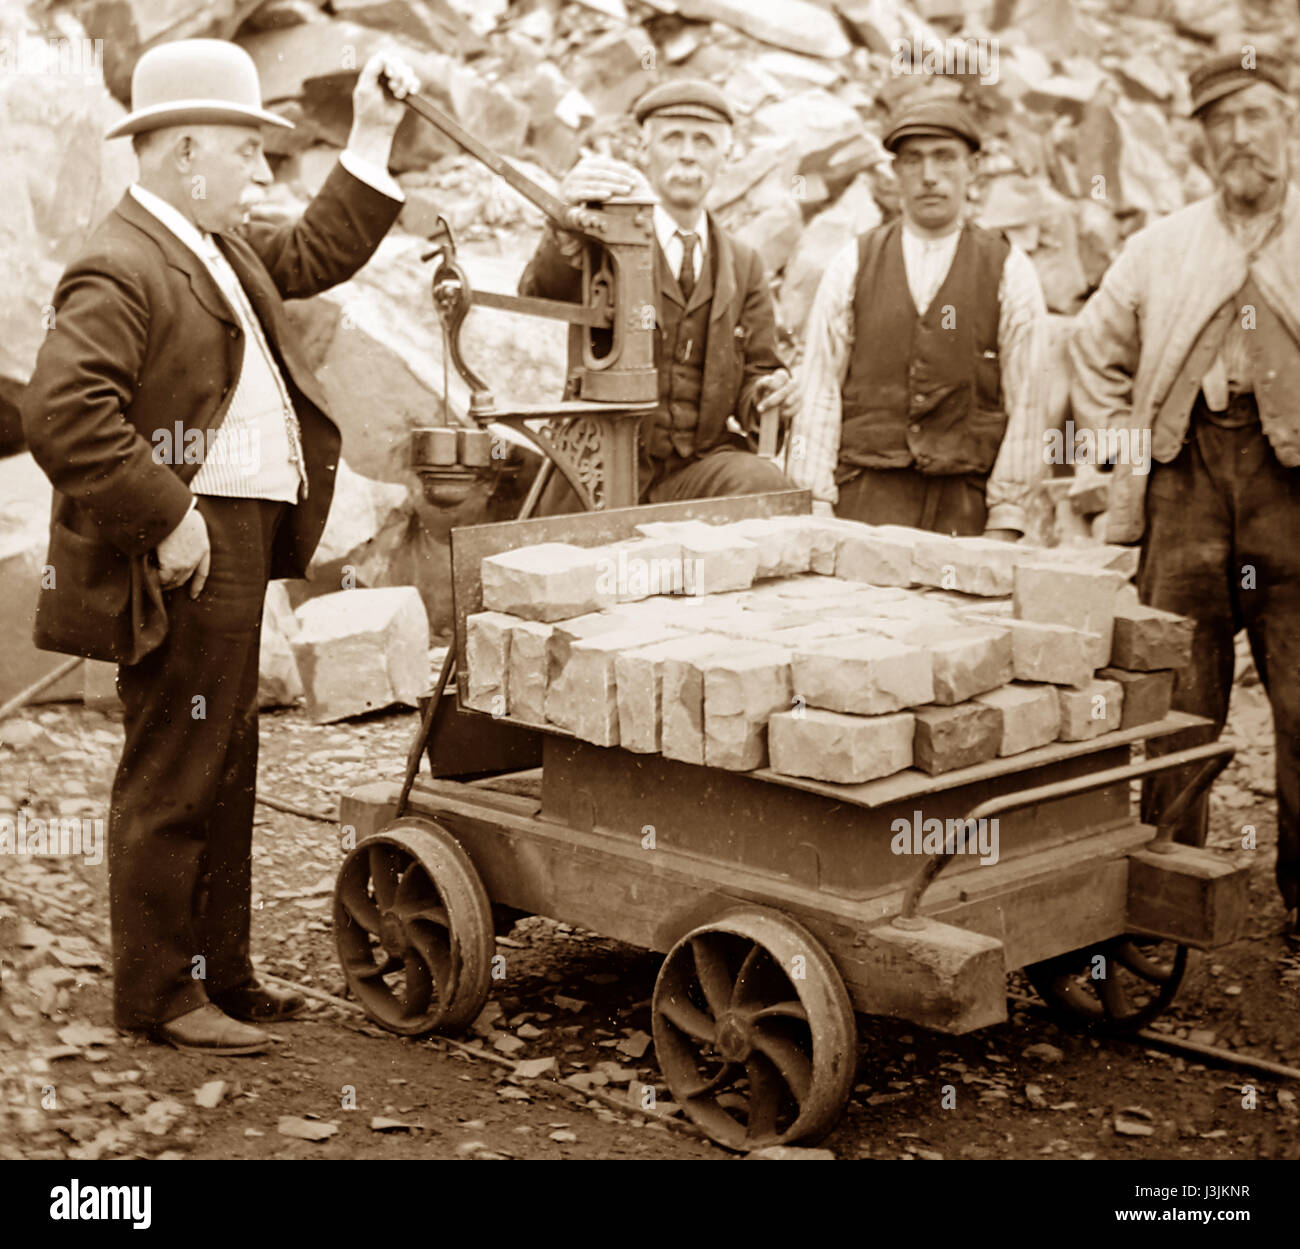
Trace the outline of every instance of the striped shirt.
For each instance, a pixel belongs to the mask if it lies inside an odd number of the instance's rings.
[[[1004,265],[999,287],[1000,313],[998,339],[1002,388],[1008,415],[1007,430],[986,486],[987,528],[1025,531],[1028,502],[1035,488],[1047,475],[1044,434],[1048,415],[1044,382],[1046,307],[1037,273],[1027,255],[1013,244]],[[820,284],[807,324],[804,356],[799,372],[799,405],[792,425],[786,473],[797,486],[811,490],[815,500],[833,505],[839,498],[834,479],[841,433],[841,395],[854,345],[854,298],[858,274],[858,240],[851,241],[833,258]],[[940,289],[955,256],[960,230],[935,241],[924,238],[903,227],[902,236],[904,263],[912,299],[922,315]],[[897,350],[898,344],[885,344],[886,349]]]

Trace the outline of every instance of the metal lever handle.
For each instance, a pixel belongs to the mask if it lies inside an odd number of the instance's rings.
[[[1117,782],[1134,779],[1199,761],[1205,765],[1170,811],[1164,815],[1151,848],[1163,848],[1170,842],[1174,820],[1217,776],[1234,756],[1234,748],[1216,742],[1064,781],[1050,783],[986,800],[971,809],[965,821],[975,821],[1018,808],[1070,796]],[[912,920],[924,892],[955,854],[943,853],[933,857],[922,867],[910,885],[898,918],[904,927]]]
[[[463,148],[505,181],[554,221],[564,228],[585,231],[598,230],[600,214],[567,204],[552,193],[517,170],[425,97],[417,93],[408,93],[401,102]]]

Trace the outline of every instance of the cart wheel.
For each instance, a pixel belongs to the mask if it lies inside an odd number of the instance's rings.
[[[658,975],[652,1000],[652,1029],[659,1065],[671,1092],[688,1116],[719,1144],[738,1151],[814,1138],[828,1132],[841,1116],[851,1090],[856,1064],[856,1023],[853,1008],[841,978],[827,952],[805,928],[778,912],[755,908],[733,911],[687,934],[669,952]]]
[[[1026,967],[1025,974],[1050,1007],[1068,1021],[1108,1035],[1127,1035],[1145,1027],[1168,1007],[1180,987],[1186,968],[1189,947],[1169,941],[1123,936]]]
[[[489,898],[471,861],[452,834],[431,821],[407,817],[360,841],[344,860],[334,891],[334,921],[338,955],[347,984],[370,1018],[388,1030],[405,1035],[459,1031],[473,1021],[487,1000],[495,942]]]

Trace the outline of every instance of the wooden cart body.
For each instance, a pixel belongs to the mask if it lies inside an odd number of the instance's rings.
[[[668,952],[683,935],[733,906],[773,907],[804,925],[830,953],[855,1009],[958,1034],[1006,1019],[1006,973],[1126,934],[1148,934],[1198,948],[1235,940],[1246,913],[1246,873],[1203,849],[1171,844],[1132,815],[1131,779],[1160,765],[1129,763],[1134,745],[1201,723],[1185,714],[1082,742],[1060,743],[935,777],[912,769],[864,785],[838,785],[783,776],[766,769],[742,774],[587,744],[563,733],[518,727],[453,705],[454,693],[441,691],[444,705],[426,745],[435,780],[416,783],[402,811],[446,828],[463,847],[494,903],[578,925],[650,949]],[[452,532],[456,655],[464,669],[465,617],[482,608],[479,568],[484,555],[548,540],[588,545],[632,536],[642,521],[695,518],[714,522],[809,511],[806,492],[788,493],[635,508],[459,529]],[[998,819],[997,862],[957,854],[937,872],[933,857],[892,851],[897,821],[980,817]],[[361,837],[379,832],[399,814],[400,784],[377,781],[343,799],[340,819]],[[493,772],[540,769],[539,797],[491,789]],[[1226,750],[1210,746],[1184,755],[1211,761]]]

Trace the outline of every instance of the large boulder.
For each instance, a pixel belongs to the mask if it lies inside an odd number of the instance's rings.
[[[0,68],[0,186],[0,253],[5,257],[5,297],[0,303],[0,388],[12,403],[12,385],[27,382],[41,342],[53,316],[50,300],[61,272],[135,176],[135,159],[128,143],[104,143],[104,131],[124,113],[100,79],[94,46],[86,44],[74,22],[68,25],[77,37],[53,44],[19,8],[0,11],[0,41],[9,64]]]
[[[54,572],[46,566],[51,495],[50,483],[28,453],[0,459],[0,705],[64,663],[67,656],[37,649],[32,642],[33,621],[42,578]],[[75,671],[38,695],[37,702],[81,697],[82,676]]]
[[[299,632],[291,639],[307,701],[308,713],[319,723],[329,722],[398,704],[414,705],[430,687],[429,642],[427,619],[417,590],[407,587],[346,590],[311,600],[298,609]]]

